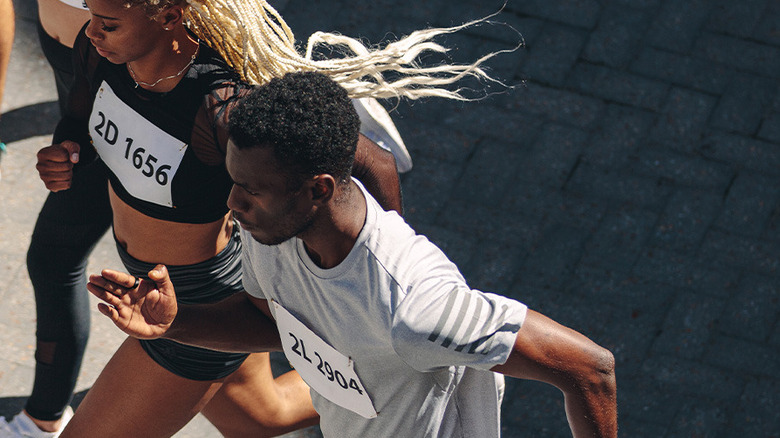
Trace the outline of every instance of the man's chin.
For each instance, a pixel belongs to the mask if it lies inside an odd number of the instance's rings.
[[[255,241],[263,245],[270,246],[276,246],[281,244],[290,239],[288,238],[275,238],[264,235],[259,235],[255,232],[251,230],[248,230]]]

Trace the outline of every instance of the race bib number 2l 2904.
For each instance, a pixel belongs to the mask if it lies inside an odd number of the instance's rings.
[[[89,125],[92,141],[101,158],[121,182],[125,189],[134,197],[166,207],[173,207],[171,183],[187,150],[187,144],[164,131],[139,114],[120,99],[106,82],[103,82],[97,93],[90,118]]]
[[[274,306],[276,321],[280,333],[285,354],[290,363],[304,380],[313,390],[333,403],[367,418],[373,418],[377,416],[374,406],[362,383],[354,370],[353,363],[351,359],[337,351],[276,302],[272,301]]]

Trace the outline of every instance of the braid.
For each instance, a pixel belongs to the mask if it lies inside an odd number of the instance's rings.
[[[452,33],[485,21],[487,19],[476,20],[456,27],[419,30],[378,50],[370,50],[357,39],[331,33],[317,32],[308,39],[305,55],[301,55],[296,48],[293,33],[277,11],[264,0],[187,0],[190,5],[186,16],[190,29],[200,38],[221,54],[228,64],[240,74],[242,79],[252,84],[265,84],[273,78],[297,71],[316,71],[327,75],[346,89],[350,97],[399,98],[440,97],[459,100],[469,100],[460,93],[462,89],[450,90],[445,87],[468,77],[497,82],[480,67],[484,62],[499,54],[516,50],[522,43],[513,49],[490,53],[470,64],[441,65],[432,67],[419,67],[414,61],[425,52],[445,53],[448,49],[430,40],[440,35]],[[313,59],[315,49],[321,46],[340,50],[347,55],[343,58],[318,60]],[[390,72],[395,79],[388,79],[385,74]]]

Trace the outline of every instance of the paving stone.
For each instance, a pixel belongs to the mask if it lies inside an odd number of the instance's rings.
[[[622,105],[611,104],[608,105],[599,125],[593,133],[582,153],[582,160],[599,167],[625,167],[631,164],[639,151],[646,145],[648,134],[657,116],[652,112]]]
[[[728,422],[728,416],[726,407],[718,403],[709,403],[697,398],[689,398],[685,406],[678,412],[673,421],[673,429],[682,436],[689,436],[693,437],[698,436],[707,437],[719,435]]]
[[[560,86],[564,83],[583,48],[587,35],[583,30],[555,24],[548,24],[534,40],[528,43],[528,57],[520,71],[520,77],[525,80],[530,80],[547,85]]]
[[[660,333],[653,343],[652,352],[659,354],[672,354],[686,359],[695,360],[701,358],[707,349],[710,341],[718,327],[718,320],[727,305],[721,298],[708,297],[689,291],[682,291],[676,297],[674,303],[668,312]]]
[[[560,393],[556,388],[540,382],[530,381],[512,382],[507,387],[505,401],[502,411],[502,436],[516,436],[561,437],[570,436],[571,433],[564,416],[560,415],[563,410],[563,400]]]
[[[478,144],[474,153],[465,164],[465,168],[454,188],[454,196],[475,206],[488,206],[495,205],[503,199],[507,191],[512,189],[512,182],[516,172],[527,173],[529,168],[523,164],[534,159],[533,155],[524,150],[512,144],[497,142],[486,138]]]
[[[736,68],[771,78],[777,78],[780,73],[780,60],[776,53],[775,47],[753,41],[720,34],[704,32],[697,40],[693,49],[693,53],[700,54],[703,58],[732,66]]]
[[[757,132],[765,113],[771,104],[773,98],[779,89],[777,80],[773,80],[751,75],[737,75],[721,98],[717,106],[714,110],[710,122],[711,126],[720,130],[732,131],[748,135],[753,135]]]
[[[426,172],[411,172],[404,176],[403,183],[405,187],[416,187],[418,190],[404,190],[404,216],[413,225],[428,224],[433,224],[447,202],[452,193],[448,189],[456,184],[462,171],[462,163],[452,164],[439,163],[439,165],[432,167]],[[415,165],[425,168],[425,164],[428,159],[424,156],[415,157]]]
[[[713,229],[709,231],[705,238],[699,253],[701,258],[714,266],[735,266],[755,272],[771,275],[776,274],[780,265],[780,244],[765,241],[759,238],[752,238],[733,235]]]
[[[569,86],[585,94],[603,99],[641,108],[656,110],[660,109],[668,91],[668,85],[661,82],[601,66],[585,63],[578,63],[571,74],[568,81]]]
[[[766,8],[763,12],[753,34],[753,38],[770,45],[780,46],[780,18],[780,3],[773,1],[768,1]]]
[[[565,0],[554,2],[550,2],[543,0],[528,0],[521,2],[516,2],[512,3],[509,9],[513,10],[529,15],[581,27],[590,28],[594,27],[598,19],[601,9],[599,2],[592,0]]]
[[[582,58],[595,64],[602,64],[616,68],[624,68],[636,55],[635,48],[637,44],[643,37],[649,24],[650,11],[620,4],[610,3],[602,10],[597,27],[591,32]]]
[[[638,176],[625,171],[610,169],[600,168],[581,162],[566,185],[567,190],[598,199],[610,200],[619,204],[633,204],[650,208],[657,208],[664,204],[671,191],[670,187],[664,185],[656,178]]]
[[[410,153],[414,157],[413,162],[419,159],[432,161],[438,163],[456,164],[460,166],[467,158],[473,154],[480,136],[455,129],[450,129],[437,125],[426,123],[417,123],[410,118],[397,116],[391,112],[394,121]],[[403,177],[414,175],[413,171],[403,175]]]
[[[605,105],[600,100],[569,91],[545,86],[534,82],[529,81],[524,88],[516,90],[516,99],[504,104],[504,110],[516,111],[522,114],[529,114],[556,122],[568,124],[582,128],[588,128],[597,123],[602,114]]]
[[[730,231],[744,235],[753,236],[761,236],[771,215],[780,205],[780,188],[776,183],[777,179],[758,175],[739,173],[731,184],[721,213],[714,225]]]
[[[712,364],[744,374],[751,374],[761,378],[776,376],[780,370],[780,352],[776,348],[752,341],[725,336],[715,335],[711,340],[703,359]]]
[[[642,430],[633,431],[630,435],[635,437],[634,433],[650,438],[654,436],[668,436],[667,430],[674,431],[670,424],[676,413],[684,407],[687,400],[681,396],[675,385],[660,384],[654,380],[655,375],[661,371],[660,369],[647,369],[643,375],[639,377],[628,376],[622,379],[620,368],[616,368],[621,388],[618,394],[619,406],[619,415],[622,423],[623,418],[631,420],[641,419],[643,423],[666,425],[665,433],[658,435],[650,435]],[[643,397],[633,397],[629,395],[643,394]],[[621,428],[621,437],[627,433]],[[621,397],[620,391],[624,392]]]
[[[701,138],[702,132],[702,127],[710,117],[717,100],[710,95],[680,88],[675,88],[670,91],[665,105],[661,112],[661,116],[657,118],[657,122],[652,131],[652,139],[659,142],[668,143],[696,144]]]
[[[510,192],[503,204],[509,214],[521,215],[539,218],[550,224],[561,224],[594,232],[606,208],[606,203],[590,199],[573,193],[556,190],[547,186],[530,184],[512,183],[516,187],[522,187],[522,189],[514,190]]]
[[[598,229],[586,246],[582,262],[589,265],[598,265],[621,270],[625,272],[631,269],[639,257],[642,248],[645,244],[658,217],[657,213],[630,206],[626,206],[618,210],[609,212],[603,217]]]
[[[664,1],[660,9],[654,18],[645,38],[647,43],[653,47],[660,48],[679,53],[689,53],[696,39],[712,8],[712,2],[705,0],[680,0],[676,1]]]
[[[581,258],[584,242],[588,239],[589,234],[580,229],[555,225],[544,230],[544,234],[538,244],[529,250],[528,256],[521,269],[520,278],[522,284],[545,288],[560,289],[566,284],[573,273],[576,265]]]
[[[757,25],[762,17],[768,3],[772,3],[771,1],[763,0],[745,0],[738,2],[734,2],[726,0],[716,0],[716,7],[712,8],[707,25],[707,29],[719,33],[727,33],[738,37],[747,38],[753,35],[753,30]]]
[[[780,175],[780,148],[775,144],[751,138],[747,136],[711,131],[706,133],[699,147],[699,152],[704,156],[728,164],[733,167],[768,175]]]
[[[723,432],[723,436],[777,437],[780,429],[780,418],[777,414],[780,409],[780,400],[777,396],[780,391],[780,386],[775,379],[763,379],[751,381],[747,386],[740,400],[738,408],[733,416],[730,424]]]
[[[676,287],[692,288],[702,293],[724,299],[737,294],[741,277],[740,270],[733,268],[713,268],[700,261],[696,255],[684,255],[671,251],[654,248],[645,251],[632,271],[632,275],[636,281],[656,281],[663,285],[668,285]]]
[[[700,246],[715,219],[722,204],[721,194],[708,191],[682,188],[674,192],[654,228],[652,239],[649,244],[653,246],[672,250],[677,253],[688,254],[694,253]]]
[[[643,365],[643,370],[653,384],[662,386],[668,391],[681,395],[706,398],[723,401],[739,398],[742,393],[745,383],[745,377],[699,361],[694,361],[668,355],[652,355]]]
[[[776,143],[780,143],[780,113],[776,112],[772,112],[764,118],[759,129],[758,136],[760,139]]]
[[[605,264],[592,265],[588,263],[582,262],[576,268],[574,275],[566,289],[572,293],[597,302],[610,304],[625,315],[627,320],[648,317],[653,321],[655,326],[659,326],[667,309],[670,305],[673,297],[681,287],[673,284],[664,278],[644,278],[634,275],[632,271],[619,270]]]
[[[734,170],[724,163],[703,158],[690,153],[681,153],[663,145],[651,144],[636,152],[636,155],[630,164],[630,168],[638,174],[662,178],[670,181],[674,184],[683,186],[687,188],[697,188],[716,192],[720,195],[725,192],[734,176]],[[695,143],[690,147],[694,147]]]
[[[780,241],[780,207],[773,212],[766,229],[765,234],[766,238],[773,241]]]
[[[479,238],[494,238],[498,236],[512,244],[528,246],[536,242],[540,233],[540,225],[537,218],[507,214],[503,209],[496,207],[486,207],[475,210],[469,202],[460,202],[451,199],[446,206],[447,213],[440,216],[436,224],[455,232],[470,233]]]
[[[576,164],[586,143],[586,133],[578,128],[573,128],[555,124],[548,124],[543,127],[534,145],[522,155],[522,159],[515,161],[520,164],[515,169],[517,182],[528,182],[558,188],[562,187]]]
[[[686,87],[695,90],[713,94],[720,94],[724,90],[734,74],[735,68],[721,63],[701,58],[695,55],[681,54],[650,47],[644,47],[630,66],[630,71],[635,74],[647,76],[652,78],[671,82],[672,84]]]
[[[780,286],[774,277],[757,274],[747,274],[741,281],[737,292],[731,298],[728,309],[721,318],[720,329],[723,333],[756,342],[764,342],[771,336],[778,321],[778,315],[777,310],[780,303]]]
[[[471,255],[470,262],[459,266],[461,271],[471,287],[484,291],[506,295],[514,282],[518,274],[518,268],[526,255],[525,247],[506,243],[501,241],[489,240],[479,240]]]

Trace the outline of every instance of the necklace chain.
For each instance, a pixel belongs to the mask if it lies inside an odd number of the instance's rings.
[[[175,78],[181,75],[191,67],[194,62],[199,51],[199,44],[189,61],[178,73],[161,78],[152,83],[145,82],[137,79],[136,74],[133,69],[130,63],[126,63],[132,78],[135,83],[135,88],[139,88],[139,85],[143,85],[152,88],[154,87],[162,81]]]

